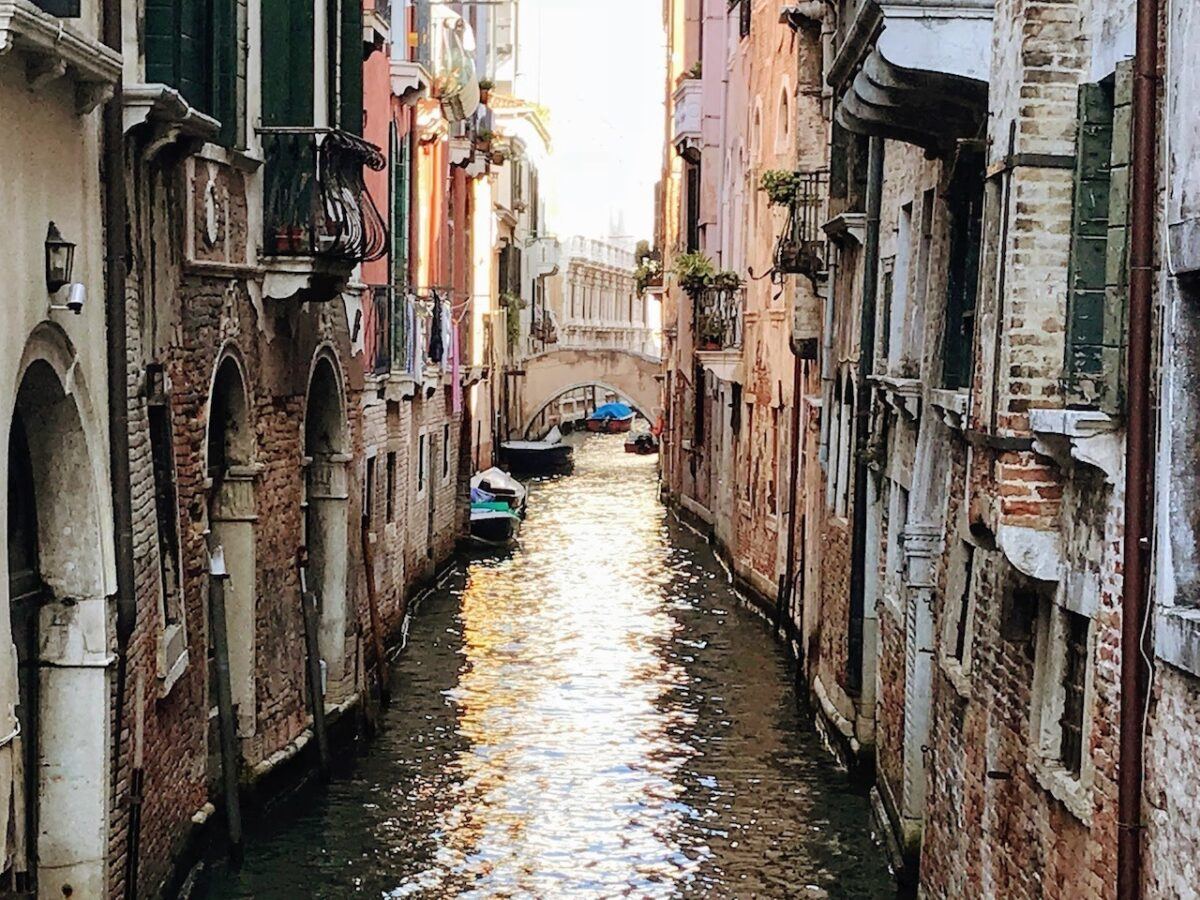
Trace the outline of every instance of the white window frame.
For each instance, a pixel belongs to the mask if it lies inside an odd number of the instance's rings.
[[[1052,596],[1041,597],[1037,611],[1035,664],[1031,698],[1030,740],[1027,767],[1039,784],[1085,824],[1091,824],[1093,805],[1092,793],[1095,777],[1094,761],[1089,746],[1095,715],[1095,690],[1096,624],[1093,609],[1070,608],[1063,603],[1063,591],[1061,584]],[[1063,679],[1066,662],[1066,614],[1069,610],[1089,619],[1080,772],[1078,777],[1064,765],[1061,758],[1061,717],[1064,701]]]

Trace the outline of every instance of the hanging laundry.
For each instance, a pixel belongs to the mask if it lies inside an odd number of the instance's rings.
[[[431,363],[441,364],[445,351],[443,313],[444,304],[440,296],[435,291],[434,298],[428,356]]]

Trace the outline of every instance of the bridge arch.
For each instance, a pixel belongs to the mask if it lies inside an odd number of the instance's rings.
[[[651,421],[655,421],[661,410],[661,402],[659,381],[660,361],[655,358],[621,349],[563,349],[540,353],[527,359],[523,367],[524,373],[516,417],[522,437],[542,412],[563,395],[577,389],[593,386],[607,390],[623,398],[640,414]]]

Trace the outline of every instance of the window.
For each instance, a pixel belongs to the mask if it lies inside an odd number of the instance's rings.
[[[392,238],[392,283],[401,290],[408,289],[408,270],[411,197],[410,186],[411,146],[412,134],[400,136],[396,123],[392,121],[390,126],[391,160],[391,186],[392,208],[390,225]]]
[[[787,86],[781,90],[777,113],[776,130],[776,153],[783,153],[787,151],[791,132],[790,127],[790,106]]]
[[[450,425],[446,422],[442,428],[441,459],[441,476],[443,484],[450,479]]]
[[[396,471],[397,455],[395,451],[389,451],[386,456],[386,494],[385,499],[386,521],[395,522],[396,478]]]
[[[420,433],[418,440],[417,467],[417,491],[419,495],[425,491],[427,462],[427,446],[428,442],[426,433]]]
[[[1080,404],[1097,406],[1111,411],[1117,407],[1121,348],[1123,341],[1124,298],[1127,288],[1124,265],[1111,267],[1122,274],[1110,284],[1108,274],[1109,235],[1113,235],[1115,251],[1124,254],[1123,231],[1125,210],[1109,206],[1116,197],[1124,200],[1126,191],[1112,191],[1113,182],[1123,185],[1128,179],[1128,158],[1113,159],[1114,143],[1119,153],[1127,154],[1127,141],[1114,142],[1114,91],[1112,81],[1105,83],[1080,85],[1078,99],[1078,123],[1067,303],[1067,331],[1065,371],[1069,399]]]
[[[162,388],[162,371],[150,370],[156,386],[148,407],[148,421],[154,482],[160,574],[160,612],[162,619],[158,670],[160,678],[173,680],[184,663],[187,646],[184,621],[179,530],[179,517],[170,404]],[[164,690],[169,689],[170,683],[163,683]]]
[[[1034,589],[1016,592],[1015,596],[1021,603],[1031,602],[1036,606],[1038,622],[1035,655],[1034,678],[1031,690],[1031,733],[1034,738],[1030,748],[1029,765],[1039,784],[1076,816],[1086,821],[1092,810],[1091,792],[1094,781],[1094,765],[1088,746],[1093,700],[1092,625],[1086,597],[1068,602],[1066,587],[1038,583]]]
[[[973,564],[975,548],[971,545],[964,542],[962,546],[964,559],[961,565],[961,583],[956,586],[956,606],[954,610],[954,642],[952,652],[953,659],[961,665],[966,665],[971,612]]]
[[[888,316],[885,322],[885,354],[889,372],[902,361],[904,354],[903,332],[908,300],[909,265],[911,256],[913,204],[910,202],[901,206],[896,235],[896,253],[891,282],[891,293],[887,294]]]
[[[946,389],[957,390],[966,387],[970,378],[973,358],[975,306],[979,276],[984,190],[984,175],[981,157],[973,165],[960,163],[961,169],[950,186],[948,199],[950,236],[943,363],[943,384]]]
[[[261,46],[262,122],[264,126],[313,126],[317,121],[317,108],[327,122],[355,134],[361,134],[363,123],[362,8],[357,0],[328,0],[316,4],[286,0],[262,0],[261,19],[271,27],[264,27]],[[314,62],[319,58],[325,61],[323,76],[318,84]],[[232,4],[237,0],[218,0]],[[318,97],[318,85],[324,90]]]
[[[753,0],[729,0],[729,8],[732,14],[735,8],[737,9],[739,28],[739,36],[744,39],[750,34],[751,26],[752,4]]]
[[[699,250],[700,189],[700,164],[688,162],[685,166],[686,184],[685,188],[686,196],[686,252],[695,252]]]
[[[366,459],[366,468],[364,492],[364,510],[363,514],[369,529],[374,523],[374,516],[376,469],[376,459],[373,455]]]
[[[851,379],[847,378],[843,386],[839,414],[839,426],[837,438],[837,466],[835,472],[835,479],[834,511],[837,516],[844,518],[848,515],[849,488],[852,474],[851,463],[854,427],[854,399]]]
[[[695,402],[694,417],[694,433],[693,438],[695,447],[697,450],[704,441],[705,429],[706,374],[703,365],[696,365],[694,375]]]
[[[1063,669],[1063,708],[1060,720],[1061,734],[1060,757],[1065,768],[1075,776],[1080,775],[1082,762],[1086,683],[1088,660],[1088,635],[1090,622],[1087,617],[1064,609],[1065,663]]]
[[[145,37],[146,79],[150,82],[161,82],[178,89],[189,104],[221,121],[219,140],[228,145],[244,143],[244,133],[240,127],[239,72],[241,65],[238,50],[239,28],[237,18],[237,0],[146,0],[144,21]]]

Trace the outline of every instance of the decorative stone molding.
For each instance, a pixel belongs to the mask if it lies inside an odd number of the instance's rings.
[[[93,38],[83,35],[54,16],[45,12],[28,0],[0,0],[0,56],[16,49],[25,53],[27,77],[35,90],[61,77],[71,77],[76,83],[76,111],[83,116],[112,97],[114,88],[121,74],[122,61],[119,53]]]
[[[963,431],[968,405],[968,393],[964,391],[956,391],[941,389],[930,389],[928,397],[929,404],[941,411],[943,424],[956,431]]]
[[[935,560],[941,555],[942,543],[942,526],[935,523],[916,524],[910,523],[905,526],[902,538],[905,557],[905,582],[908,587],[918,589],[930,589],[934,588]]]
[[[1060,580],[1063,569],[1063,556],[1059,532],[1001,523],[997,529],[996,536],[997,545],[1012,565],[1022,573],[1036,580],[1055,583]]]
[[[865,239],[866,217],[864,212],[844,212],[823,223],[822,229],[832,242],[844,247],[853,244],[862,245]]]
[[[142,152],[144,159],[151,160],[164,148],[173,144],[191,141],[195,149],[215,136],[220,128],[220,122],[191,106],[177,90],[163,83],[127,85],[122,92],[123,114],[123,130],[127,134],[140,127],[150,133]]]
[[[869,379],[879,386],[887,403],[900,414],[914,421],[919,418],[923,394],[923,384],[921,379],[892,377],[881,375],[872,375]]]
[[[392,94],[406,105],[414,105],[422,98],[427,96],[432,82],[430,74],[422,64],[415,61],[399,59],[391,59],[390,64],[390,82]]]
[[[742,353],[740,348],[736,349],[709,351],[696,351],[697,359],[705,369],[711,372],[717,379],[728,382],[742,381]]]
[[[1090,465],[1102,471],[1109,485],[1117,485],[1123,469],[1124,449],[1120,426],[1108,415],[1096,410],[1031,409],[1030,414],[1030,425],[1036,436],[1034,447],[1036,451],[1053,459],[1065,468],[1074,460]]]

